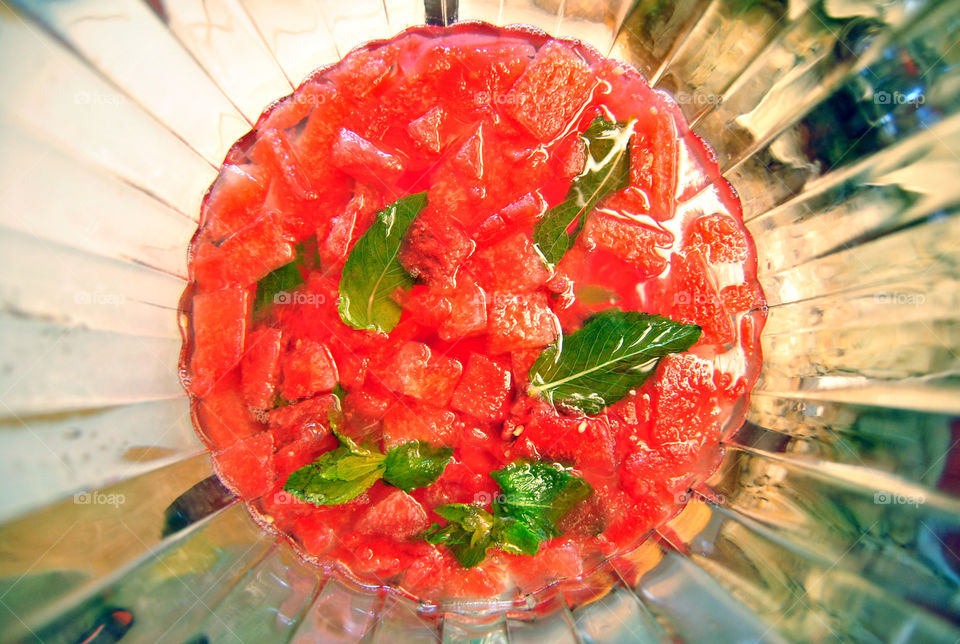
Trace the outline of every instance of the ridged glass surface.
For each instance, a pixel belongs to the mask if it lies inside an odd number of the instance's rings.
[[[0,642],[531,642],[956,642],[960,637],[960,204],[960,9],[956,2],[853,0],[645,0],[602,3],[589,0],[143,0],[13,0],[0,8],[0,415]],[[201,199],[229,145],[250,128],[262,108],[291,90],[310,71],[370,39],[389,37],[409,25],[467,20],[533,24],[556,36],[581,38],[611,56],[630,62],[675,98],[742,197],[746,222],[756,240],[770,312],[763,338],[764,365],[744,426],[728,438],[724,462],[679,516],[630,556],[631,566],[604,564],[575,596],[558,589],[512,611],[425,611],[404,598],[323,577],[257,528],[211,473],[209,459],[193,431],[176,369],[180,342],[176,310],[186,273],[186,244],[195,229]]]

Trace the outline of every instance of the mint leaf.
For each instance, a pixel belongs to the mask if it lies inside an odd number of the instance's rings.
[[[574,505],[592,493],[592,487],[583,479],[570,474],[569,470],[558,464],[518,462],[491,473],[503,492],[501,499],[495,502],[493,514],[480,507],[466,504],[449,504],[436,507],[433,511],[448,521],[443,527],[433,523],[421,536],[431,544],[445,544],[464,567],[472,567],[482,562],[490,548],[498,548],[510,554],[521,555],[536,555],[542,541],[560,535],[557,523]]]
[[[271,272],[257,282],[257,288],[253,308],[254,315],[258,315],[266,311],[275,303],[283,303],[290,293],[304,282],[299,266],[301,260],[297,259]]]
[[[331,431],[341,444],[337,448],[318,457],[314,462],[291,473],[283,489],[304,501],[318,505],[335,505],[344,503],[358,496],[382,478],[389,484],[407,491],[433,483],[442,473],[452,456],[454,450],[447,448],[436,448],[423,441],[410,441],[392,449],[385,456],[372,441],[359,445],[341,430],[342,413],[339,398],[335,397],[327,418]]]
[[[476,566],[485,558],[487,550],[494,546],[492,534],[494,523],[494,516],[481,507],[465,504],[449,504],[436,507],[433,511],[448,521],[442,528],[435,523],[423,534],[423,538],[431,544],[446,544],[461,565],[468,568]]]
[[[398,289],[408,290],[414,285],[414,280],[399,263],[398,256],[403,238],[416,215],[427,205],[427,192],[421,192],[404,197],[379,212],[376,220],[353,247],[344,265],[339,286],[339,313],[343,322],[357,329],[389,333],[398,323],[401,313],[401,306],[392,298]]]
[[[548,210],[535,226],[533,233],[533,240],[546,263],[552,268],[563,256],[570,247],[583,224],[583,219],[605,195],[628,186],[629,179],[629,147],[635,120],[626,123],[609,121],[599,115],[581,135],[586,147],[586,162],[583,170],[573,181],[564,201]],[[579,218],[578,230],[571,237],[566,230]]]
[[[578,409],[587,414],[599,413],[605,407],[621,399],[633,388],[642,384],[654,370],[660,357],[689,349],[700,338],[701,328],[697,325],[681,323],[661,316],[610,309],[590,317],[582,328],[546,348],[532,365],[529,373],[530,385],[527,391],[532,395],[541,395],[554,404]]]
[[[385,456],[378,453],[356,454],[349,447],[341,446],[320,456],[316,461],[291,473],[282,489],[302,500],[315,505],[336,505],[345,503],[360,495],[383,476]]]
[[[425,487],[435,482],[451,459],[453,454],[453,448],[434,447],[424,441],[410,441],[388,451],[385,462],[385,470],[384,479],[390,484],[408,492],[416,488]]]
[[[493,504],[495,517],[515,520],[527,528],[534,537],[540,541],[562,535],[556,524],[571,507],[588,496],[593,488],[582,478],[572,475],[569,470],[558,464],[546,463],[515,462],[502,469],[490,473],[502,490],[502,498]]]
[[[509,517],[501,517],[495,519],[491,536],[496,547],[510,554],[525,555],[534,555],[538,553],[541,540],[534,533],[526,524]]]

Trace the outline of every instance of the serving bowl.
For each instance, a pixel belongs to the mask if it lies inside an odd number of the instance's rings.
[[[523,642],[956,641],[960,636],[960,398],[958,394],[960,222],[959,10],[950,2],[648,0],[600,3],[577,0],[473,1],[173,0],[20,0],[0,7],[0,243],[5,266],[0,282],[0,466],[0,642],[415,642]],[[186,245],[196,226],[200,201],[226,151],[270,102],[288,93],[311,69],[334,62],[356,45],[420,23],[444,24],[470,19],[536,26],[555,36],[578,38],[632,65],[674,96],[696,131],[714,147],[724,174],[739,192],[760,257],[760,276],[771,309],[763,336],[764,366],[743,426],[728,435],[719,471],[693,491],[686,510],[640,548],[634,570],[601,569],[596,592],[574,595],[555,588],[509,608],[470,603],[426,607],[385,589],[362,588],[311,567],[255,525],[240,504],[213,478],[208,455],[194,434],[176,366],[180,345],[177,305],[186,274]]]

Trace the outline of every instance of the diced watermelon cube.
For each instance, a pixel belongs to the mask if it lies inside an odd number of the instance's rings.
[[[319,393],[332,391],[338,381],[337,369],[327,345],[308,339],[298,339],[283,357],[282,368],[283,372],[282,395],[286,400],[298,400]]]
[[[355,352],[340,341],[332,341],[329,347],[336,363],[341,384],[344,388],[351,389],[362,387],[365,381],[368,368],[369,358]]]
[[[606,527],[602,535],[618,549],[622,550],[636,545],[639,539],[659,524],[667,517],[668,507],[653,495],[643,496],[640,501],[635,501],[625,492],[619,489],[600,486],[594,488],[594,494],[598,496],[604,509]]]
[[[405,311],[409,312],[412,317],[422,324],[437,329],[450,314],[450,301],[446,296],[447,290],[421,284],[417,284],[409,291],[403,305]]]
[[[213,454],[213,461],[217,472],[225,484],[243,498],[250,501],[271,491],[276,477],[274,466],[274,442],[271,433],[261,433],[238,441]]]
[[[252,159],[263,166],[269,169],[271,176],[283,182],[291,193],[301,199],[315,199],[318,195],[317,190],[312,186],[310,178],[305,168],[307,164],[305,160],[300,158],[285,132],[280,130],[268,129],[260,132],[257,141],[252,148],[250,154]]]
[[[507,412],[511,385],[511,374],[509,370],[482,354],[471,353],[462,377],[454,392],[450,405],[455,409],[471,415],[480,420],[490,422],[502,419]]]
[[[693,479],[693,474],[685,468],[679,468],[672,462],[642,441],[638,441],[635,446],[635,450],[623,463],[620,468],[620,486],[636,501],[641,501],[647,497],[654,497],[665,503],[675,503],[685,493]]]
[[[711,280],[709,270],[699,252],[691,249],[684,255],[674,253],[671,260],[671,270],[666,283],[666,292],[669,298],[672,293],[669,317],[687,323],[699,324],[703,330],[698,344],[726,344],[734,341],[735,333],[731,316],[724,306],[719,293]]]
[[[190,370],[191,375],[190,388],[193,393],[202,396],[212,388],[218,379],[239,363],[243,352],[249,308],[247,293],[244,289],[234,287],[215,291],[199,292],[193,297],[191,319],[194,345]]]
[[[493,597],[501,593],[506,589],[507,575],[506,570],[488,561],[482,566],[467,568],[462,567],[451,554],[448,554],[447,573],[444,577],[443,594],[448,597],[466,599],[472,598],[476,599]]]
[[[422,278],[426,283],[451,287],[456,284],[457,272],[462,263],[474,250],[475,244],[454,221],[430,215],[430,211],[425,211],[413,221],[405,237],[399,260],[406,270],[413,276]]]
[[[356,184],[354,194],[341,213],[333,217],[318,230],[317,239],[322,240],[318,245],[318,252],[324,269],[327,270],[344,262],[353,243],[369,227],[375,214],[382,206],[382,197],[377,191],[363,184]]]
[[[483,176],[484,170],[483,145],[484,145],[483,124],[481,124],[468,136],[464,139],[459,148],[454,151],[450,159],[451,165],[466,176],[475,179],[479,179]]]
[[[231,236],[219,246],[212,243],[202,243],[195,251],[192,267],[196,281],[205,288],[222,288],[228,286],[245,286],[252,285],[272,271],[294,260],[295,256],[292,237],[286,232],[282,213],[270,211],[262,214],[256,222]]]
[[[201,428],[206,442],[214,449],[226,448],[238,440],[251,436],[262,431],[264,427],[253,418],[239,391],[236,372],[232,371],[218,381],[216,385],[196,402],[197,425]]]
[[[333,402],[333,397],[329,395],[322,395],[296,403],[285,405],[272,410],[267,413],[267,421],[271,431],[275,437],[278,446],[306,436],[311,437],[322,437],[330,434],[329,423],[329,415]]]
[[[446,118],[446,110],[440,106],[433,106],[430,110],[408,124],[407,130],[417,147],[438,155],[442,148],[441,128]]]
[[[282,332],[278,329],[266,327],[256,330],[250,334],[247,340],[247,348],[241,364],[241,386],[245,402],[251,407],[259,409],[268,409],[273,407],[275,400],[280,373],[280,359],[282,348]]]
[[[597,79],[581,57],[566,45],[555,41],[551,41],[540,48],[533,60],[509,90],[512,100],[506,103],[505,111],[540,141],[549,141],[557,135],[583,107],[589,98]]]
[[[526,455],[533,458],[546,458],[572,464],[581,469],[604,474],[612,474],[615,466],[614,442],[610,429],[609,422],[605,416],[587,417],[571,417],[561,416],[549,408],[534,415],[530,422],[522,428],[521,435],[528,441],[525,445],[533,446],[534,451]]]
[[[746,233],[742,226],[733,218],[725,215],[715,214],[699,217],[691,226],[688,235],[687,245],[700,251],[709,263],[740,263],[746,260],[749,254],[749,248]]]
[[[513,294],[498,293],[493,296],[492,306],[489,313],[489,348],[492,353],[501,353],[527,348],[543,347],[553,342],[559,331],[556,319],[548,305],[546,293],[541,292]]]
[[[697,459],[703,445],[714,440],[718,436],[720,411],[713,363],[689,353],[668,355],[661,360],[657,371],[655,383],[653,426],[651,430],[651,445],[673,462],[688,466]]]
[[[637,279],[647,279],[661,274],[667,266],[666,256],[673,242],[673,236],[667,231],[604,212],[596,211],[588,216],[582,235],[583,242],[588,250],[597,247],[607,249],[623,260],[632,264],[638,271]]]
[[[356,527],[357,532],[392,537],[398,540],[407,539],[425,530],[429,524],[426,512],[419,502],[403,490],[395,489],[382,499],[372,504],[360,517]]]
[[[741,284],[724,287],[721,291],[721,299],[725,308],[731,313],[735,313],[752,310],[762,310],[765,304],[763,292],[759,283],[755,281],[750,281]]]
[[[439,337],[446,341],[453,341],[478,334],[484,332],[487,327],[487,317],[486,294],[474,281],[466,277],[461,277],[456,287],[446,298],[449,303],[450,313],[442,322],[438,330]]]
[[[571,132],[557,144],[552,160],[560,177],[566,180],[571,180],[584,171],[586,160],[586,148],[583,140],[578,132]]]
[[[340,91],[352,98],[362,98],[371,92],[390,76],[392,70],[396,67],[399,48],[396,43],[387,43],[374,47],[364,47],[353,50],[327,73]]]
[[[472,272],[476,275],[483,287],[491,291],[516,292],[531,291],[550,279],[550,273],[534,248],[529,236],[525,233],[518,233],[498,243],[475,254],[471,263]]]
[[[327,513],[321,512],[313,512],[296,520],[293,529],[293,535],[305,550],[312,555],[317,556],[328,552],[337,542],[336,531],[330,527]]]
[[[630,167],[631,185],[643,191],[647,196],[649,207],[649,214],[658,221],[663,221],[673,218],[677,185],[677,128],[673,117],[662,103],[657,107],[653,107],[636,123],[631,143]]]
[[[452,503],[464,503],[488,506],[499,492],[499,488],[492,478],[487,475],[487,470],[480,472],[475,470],[466,464],[457,460],[452,460],[446,467],[436,482],[427,487],[415,491],[414,494],[421,496],[425,505],[429,507]]]
[[[515,583],[519,586],[521,593],[533,592],[542,588],[552,582],[563,579],[575,579],[583,573],[581,549],[579,543],[572,539],[560,537],[541,543],[539,552],[535,555],[503,555]]]
[[[485,244],[505,238],[516,232],[530,232],[535,223],[547,209],[547,202],[537,190],[523,196],[506,206],[497,213],[484,221],[477,230],[474,237],[478,242]]]
[[[460,362],[432,351],[427,345],[419,342],[407,342],[401,346],[380,371],[380,376],[384,385],[393,391],[441,405],[449,400],[462,373],[463,368]]]
[[[352,131],[341,127],[331,150],[331,159],[336,166],[346,173],[362,181],[372,182],[377,185],[394,181],[402,175],[405,169],[400,157],[380,149],[375,144]]]
[[[234,165],[225,163],[212,187],[203,207],[202,224],[206,233],[214,239],[221,239],[253,222],[266,197],[270,178],[265,168],[252,164]]]
[[[388,412],[383,419],[383,432],[384,448],[389,449],[409,441],[420,440],[426,441],[434,445],[455,445],[459,432],[459,426],[456,415],[450,411],[422,403],[417,403],[408,398],[397,402]]]

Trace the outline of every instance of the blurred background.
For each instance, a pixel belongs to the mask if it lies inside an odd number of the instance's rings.
[[[960,639],[960,244],[960,4],[946,0],[638,0],[425,0],[9,0],[0,2],[0,540],[0,641],[5,642],[539,642],[954,642]],[[628,61],[676,99],[695,130],[713,146],[725,175],[741,194],[746,222],[757,243],[770,314],[763,338],[764,368],[743,427],[728,437],[725,461],[680,515],[634,555],[632,570],[600,569],[590,602],[556,591],[508,612],[467,605],[425,611],[405,599],[322,576],[260,531],[211,474],[208,456],[193,431],[176,369],[180,344],[176,308],[186,274],[186,245],[196,226],[200,202],[230,144],[249,129],[260,111],[317,67],[332,63],[356,45],[420,23],[443,24],[468,19],[535,25],[556,36],[581,38],[609,56]]]

